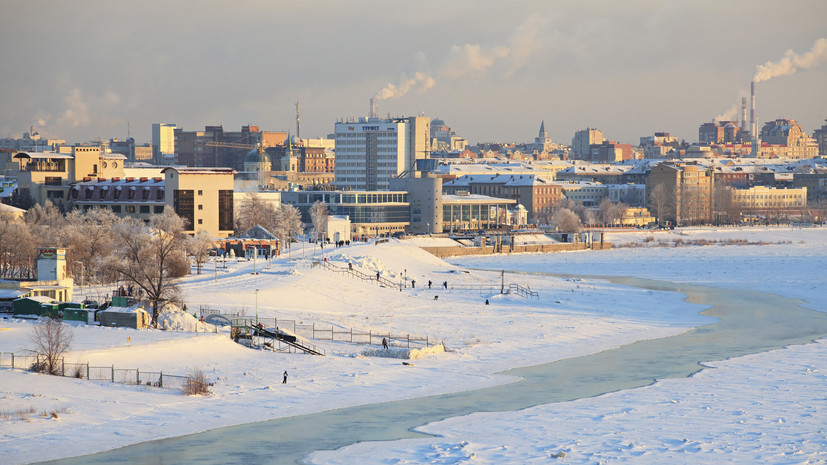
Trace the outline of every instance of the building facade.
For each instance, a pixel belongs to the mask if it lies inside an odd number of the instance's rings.
[[[605,139],[602,132],[598,129],[590,128],[586,128],[586,129],[575,132],[572,142],[571,158],[576,159],[585,159],[590,156],[590,146],[596,144],[601,144]]]
[[[710,168],[695,163],[681,162],[664,162],[652,167],[646,183],[647,201],[647,208],[655,213],[660,221],[668,221],[675,225],[705,224],[711,222],[713,177]]]
[[[360,190],[382,190],[389,189],[390,179],[408,171],[413,171],[416,159],[429,159],[430,147],[430,119],[425,116],[392,119],[362,118],[353,122],[339,122],[335,124],[335,146],[336,158],[334,183],[338,188]]]
[[[165,204],[172,207],[176,214],[182,217],[186,221],[185,232],[193,235],[203,229],[213,237],[226,237],[233,233],[234,227],[233,193],[234,185],[233,180],[234,170],[227,168],[184,168],[170,167],[162,170],[164,177],[164,200]]]
[[[175,133],[176,125],[167,123],[152,123],[152,138],[151,142],[152,148],[152,158],[156,164],[171,164],[175,163]]]

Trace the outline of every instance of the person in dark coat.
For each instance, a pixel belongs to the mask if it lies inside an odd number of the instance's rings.
[[[283,384],[287,384],[288,372],[285,370],[283,374]]]
[[[388,343],[387,339],[383,337],[382,342],[383,349],[387,350],[388,348]]]
[[[411,283],[412,284],[412,288],[416,289],[415,288],[415,285],[416,281],[414,280],[412,280]]]
[[[377,272],[376,275],[377,282],[378,281],[380,280],[380,272]]]
[[[428,287],[430,290],[432,286],[432,282],[430,279],[428,282]]]

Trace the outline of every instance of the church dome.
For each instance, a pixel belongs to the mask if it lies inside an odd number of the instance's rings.
[[[249,151],[245,157],[244,162],[245,163],[258,163],[262,161],[258,149],[254,149]]]

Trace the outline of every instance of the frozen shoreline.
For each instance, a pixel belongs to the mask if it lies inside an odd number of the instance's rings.
[[[242,348],[219,336],[163,332],[132,332],[128,350],[126,332],[87,327],[78,353],[92,360],[117,359],[119,364],[150,361],[152,368],[197,365],[219,378],[210,398],[188,398],[168,392],[144,392],[133,387],[84,382],[3,371],[3,409],[11,402],[31,401],[40,406],[68,404],[69,412],[56,421],[34,419],[28,422],[4,421],[0,450],[15,463],[54,458],[229,425],[299,414],[350,405],[456,391],[506,382],[501,376],[486,373],[550,360],[535,353],[552,352],[555,358],[564,358],[612,347],[643,338],[677,334],[706,320],[697,315],[698,307],[683,303],[673,294],[639,292],[601,282],[586,283],[557,280],[532,282],[532,289],[541,289],[543,301],[533,303],[507,297],[494,299],[490,307],[481,306],[480,295],[441,294],[438,308],[427,291],[401,292],[365,286],[313,270],[284,265],[254,277],[244,272],[227,272],[215,287],[211,273],[191,278],[186,292],[202,294],[204,301],[220,305],[253,307],[253,289],[261,288],[258,311],[263,315],[336,322],[346,326],[370,325],[437,336],[457,351],[418,360],[414,370],[401,371],[398,361],[352,357],[353,348],[331,345],[333,355],[320,360],[314,357],[264,353]],[[431,278],[476,281],[496,278],[496,273],[452,273],[453,267],[402,245],[395,247],[360,246],[334,250],[331,260],[349,261],[367,271],[415,277],[420,284]],[[824,229],[808,239],[811,272],[824,252]],[[49,451],[47,445],[73,443],[78,436],[89,440],[74,450]],[[784,247],[796,249],[798,244],[765,246],[757,252],[781,253]],[[26,332],[22,329],[11,339],[8,331],[0,332],[3,348]],[[264,405],[240,420],[233,412],[254,405]],[[282,388],[279,376],[283,367],[291,372],[291,384]],[[306,292],[312,291],[319,297],[313,306],[307,306]],[[634,253],[609,258],[633,263]],[[597,254],[583,254],[579,261],[566,254],[574,262],[597,258]],[[100,431],[102,424],[118,433],[114,436]],[[738,254],[724,251],[724,263]],[[710,262],[695,264],[697,273]],[[500,257],[501,265],[515,257]],[[238,271],[251,263],[240,263]],[[147,402],[158,406],[147,410]],[[529,253],[519,260],[532,259]],[[675,257],[655,257],[667,261]],[[663,315],[663,307],[673,311]]]

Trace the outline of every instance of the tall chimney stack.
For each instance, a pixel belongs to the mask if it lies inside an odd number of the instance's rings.
[[[751,106],[750,117],[752,146],[752,150],[751,152],[753,156],[757,156],[758,152],[758,140],[757,127],[756,116],[755,89],[755,81],[751,81]]]
[[[744,131],[748,130],[747,111],[747,98],[742,96],[741,103],[741,130]]]
[[[370,118],[376,118],[376,110],[375,97],[370,98]]]

